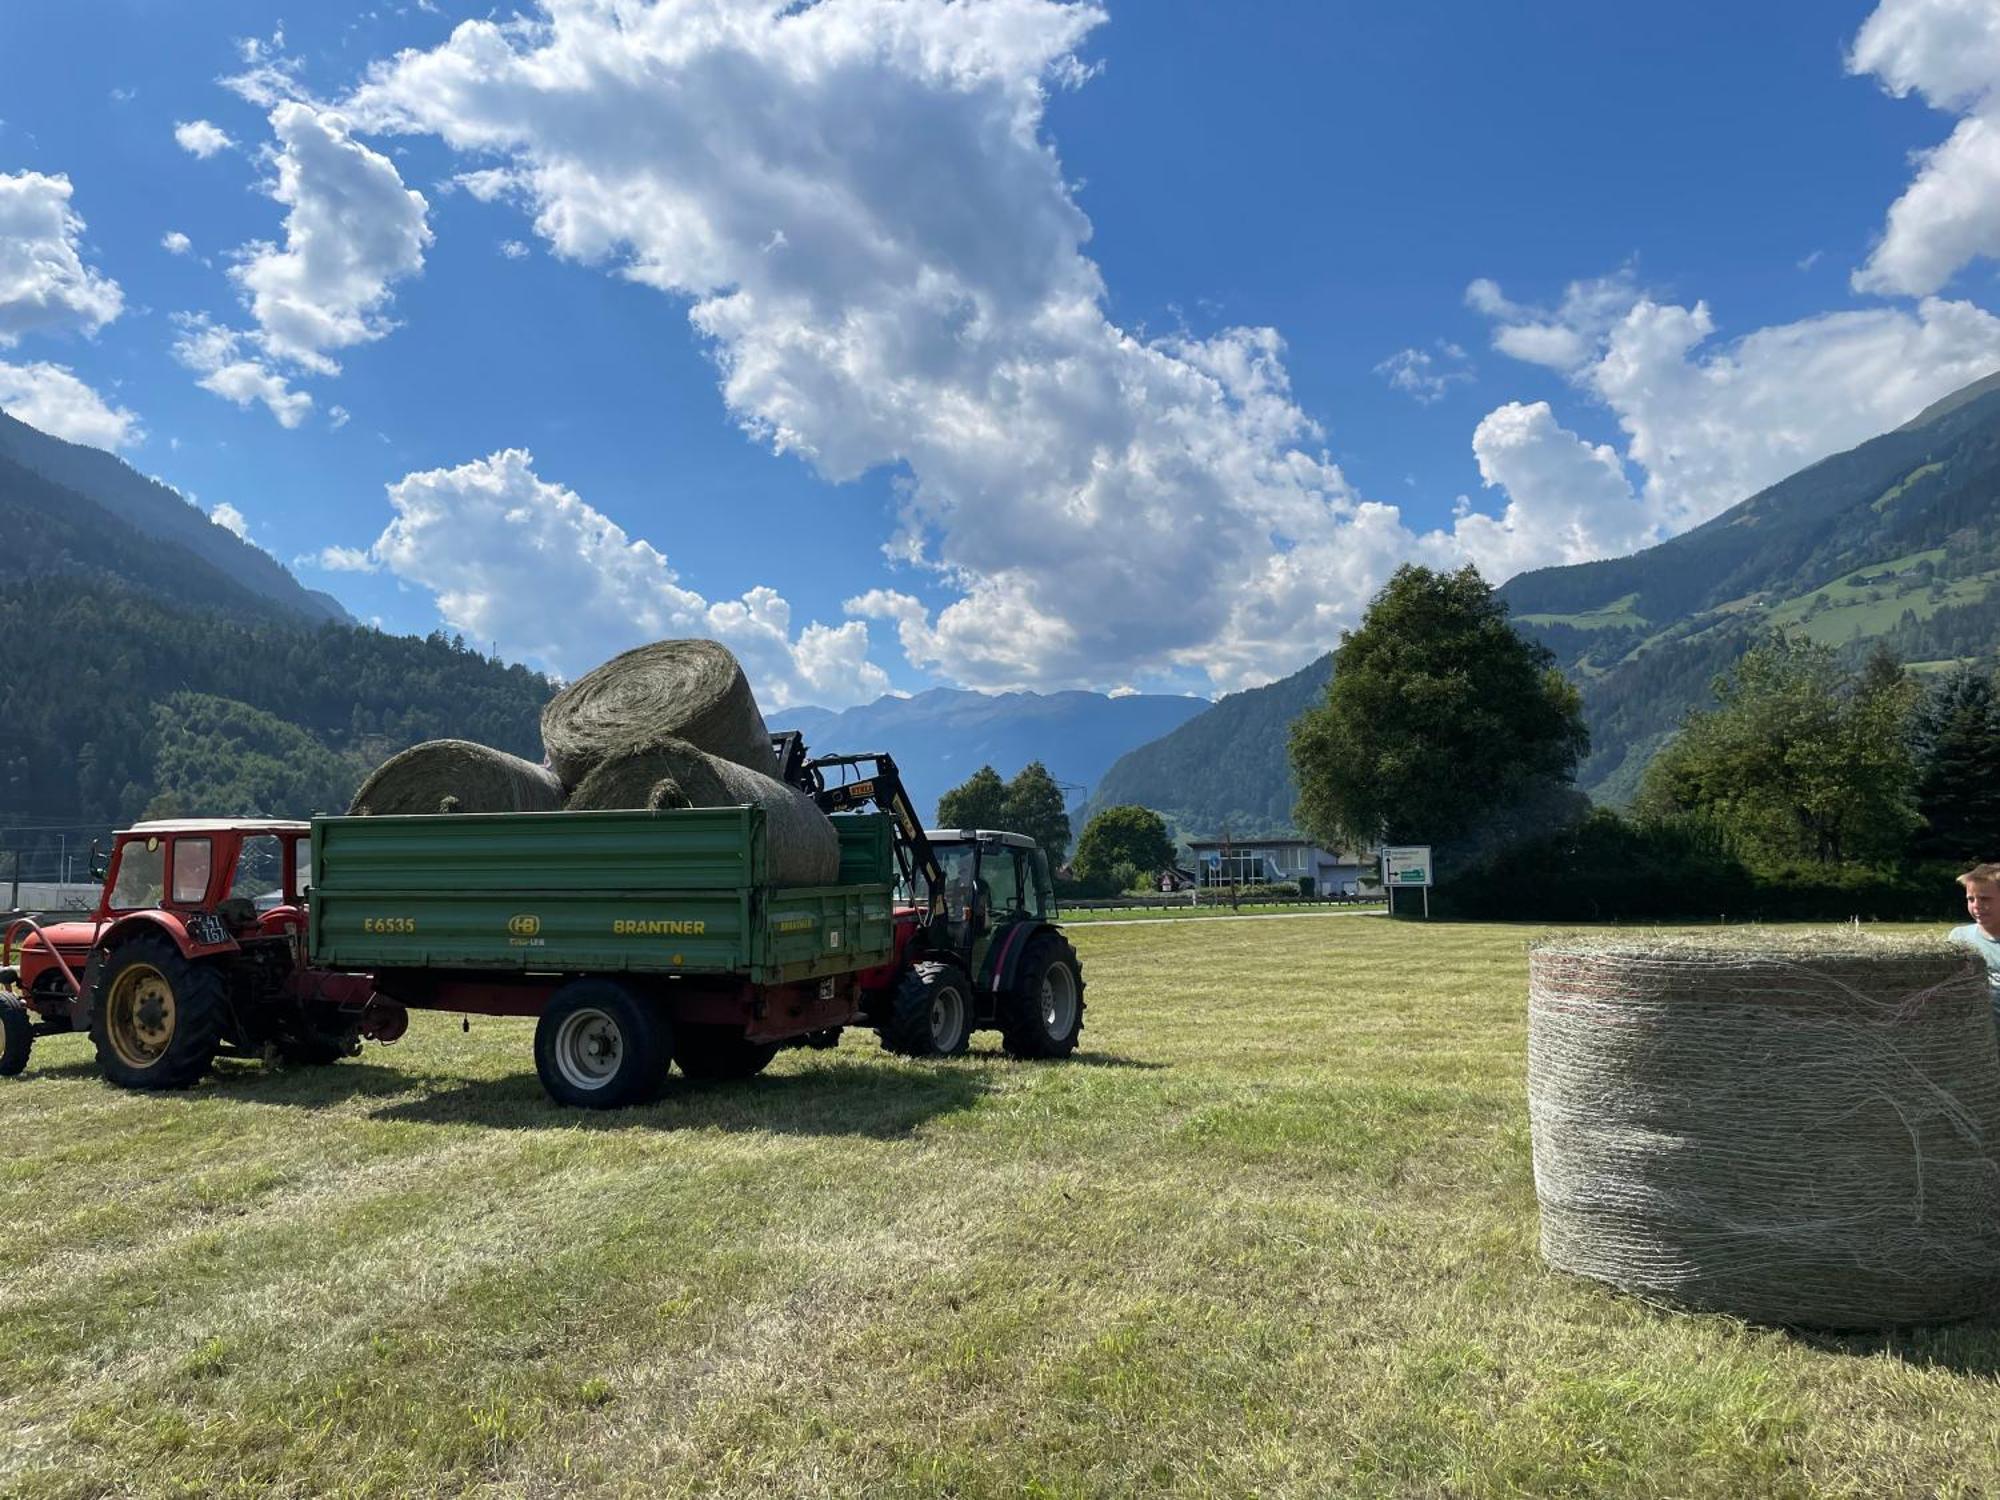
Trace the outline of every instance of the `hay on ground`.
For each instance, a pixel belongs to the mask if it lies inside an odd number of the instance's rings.
[[[562,786],[553,771],[507,753],[469,741],[446,739],[420,743],[382,763],[356,793],[349,811],[356,814],[433,814],[441,812],[531,812],[560,810],[563,800]]]
[[[1784,939],[1606,944],[1559,939],[1538,946],[1530,962],[1529,1096],[1543,1255],[1552,1265],[1652,1297],[1778,1325],[1863,1328],[1943,1321],[1989,1310],[2000,1296],[2000,1054],[1983,966],[1945,944],[1817,933]]]
[[[756,805],[764,809],[770,880],[778,885],[816,885],[836,883],[839,872],[839,842],[832,824],[811,799],[782,782],[674,739],[661,739],[652,744],[629,749],[601,760],[570,796],[566,807],[572,811],[623,808],[672,808]]]
[[[769,776],[778,770],[767,727],[739,664],[728,648],[709,640],[669,640],[643,646],[617,656],[558,693],[544,709],[540,724],[549,759],[567,789],[576,790],[604,758],[670,738]]]

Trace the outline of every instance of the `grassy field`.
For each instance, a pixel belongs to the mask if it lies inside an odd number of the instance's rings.
[[[1085,1051],[1069,1065],[1017,1065],[990,1051],[935,1067],[887,1059],[861,1034],[831,1053],[789,1053],[753,1084],[680,1090],[654,1108],[607,1119],[552,1110],[529,1072],[527,1025],[424,1017],[402,1045],[327,1070],[278,1072],[238,1063],[186,1097],[136,1098],[101,1085],[78,1038],[42,1042],[27,1076],[1,1082],[0,1495],[600,1494],[754,1496],[1979,1495],[2000,1492],[2000,1333],[1991,1325],[1868,1340],[1818,1339],[1659,1311],[1540,1266],[1524,1101],[1524,929],[1355,920],[1083,929],[1089,984]]]

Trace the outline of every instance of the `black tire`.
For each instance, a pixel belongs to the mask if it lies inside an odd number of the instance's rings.
[[[217,965],[187,960],[164,936],[146,936],[126,942],[107,957],[94,985],[90,1032],[101,1072],[112,1084],[129,1089],[158,1090],[188,1088],[205,1076],[220,1044],[227,1006],[227,977]]]
[[[675,1029],[674,1060],[688,1078],[703,1081],[722,1081],[746,1079],[762,1072],[778,1053],[778,1044],[751,1042],[738,1028],[721,1025],[683,1025]]]
[[[881,1045],[888,1051],[915,1058],[942,1058],[962,1055],[968,1050],[973,1018],[973,991],[963,971],[951,963],[925,962],[914,965],[898,982],[886,1024],[880,1028]]]
[[[643,1103],[655,1098],[663,1085],[673,1047],[672,1027],[656,1007],[612,980],[582,978],[563,987],[550,1001],[537,1026],[535,1041],[536,1068],[546,1092],[558,1103],[590,1109],[614,1109]]]
[[[1015,986],[999,999],[996,1009],[1006,1052],[1017,1058],[1051,1059],[1069,1056],[1076,1048],[1083,1023],[1084,979],[1073,947],[1064,935],[1050,930],[1033,939],[1023,959]]]
[[[0,997],[0,1077],[16,1076],[27,1067],[34,1039],[30,1017],[25,1007]]]

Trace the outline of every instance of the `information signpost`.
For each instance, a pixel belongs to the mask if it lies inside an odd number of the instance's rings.
[[[1428,918],[1428,891],[1433,883],[1431,846],[1384,846],[1381,856],[1384,888],[1388,894],[1389,915],[1394,915],[1394,895],[1397,888],[1421,888],[1423,892],[1423,914]]]

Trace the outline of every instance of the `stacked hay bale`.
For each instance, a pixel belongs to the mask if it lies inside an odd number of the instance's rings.
[[[1983,966],[1940,942],[1815,933],[1804,937],[1605,943],[1556,938],[1531,953],[1529,1093],[1542,1250],[1550,1264],[1648,1296],[1773,1324],[1867,1329],[1976,1315],[2000,1301],[2000,1061]]]
[[[541,766],[465,740],[439,740],[415,746],[382,763],[357,793],[349,811],[359,814],[637,809],[755,805],[764,809],[771,880],[785,885],[830,884],[838,878],[839,850],[834,828],[812,800],[779,780],[767,728],[741,667],[726,647],[709,640],[661,641],[621,654],[558,693],[542,711],[541,729],[549,764]]]
[[[563,807],[564,786],[552,771],[502,751],[468,741],[447,739],[422,743],[393,756],[374,771],[356,793],[349,811],[361,815],[421,814],[448,811],[508,812],[553,811]]]

